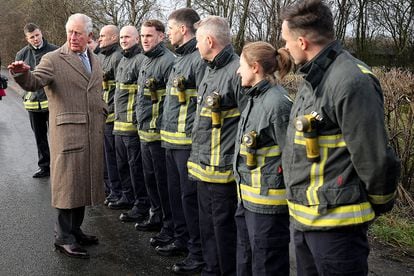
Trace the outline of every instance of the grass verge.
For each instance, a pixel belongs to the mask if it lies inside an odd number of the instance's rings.
[[[410,256],[414,256],[414,223],[413,210],[408,207],[401,207],[397,205],[390,213],[384,215],[379,217],[371,226],[369,230],[369,236],[378,242],[391,246],[395,248],[399,248],[399,250],[402,254]]]

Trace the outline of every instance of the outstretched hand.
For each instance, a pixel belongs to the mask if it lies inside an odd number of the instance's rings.
[[[13,62],[7,67],[9,70],[11,74],[23,73],[28,71],[30,70],[30,66],[25,63],[26,62],[20,61],[17,61]]]

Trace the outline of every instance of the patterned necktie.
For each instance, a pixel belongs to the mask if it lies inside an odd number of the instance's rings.
[[[88,58],[86,53],[80,53],[79,56],[85,67],[86,70],[90,75],[91,71],[91,66],[89,60],[89,58]]]

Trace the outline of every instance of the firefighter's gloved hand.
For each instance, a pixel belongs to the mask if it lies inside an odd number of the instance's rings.
[[[395,199],[393,199],[388,202],[384,204],[371,204],[375,212],[376,217],[380,216],[381,215],[391,211],[395,203]]]

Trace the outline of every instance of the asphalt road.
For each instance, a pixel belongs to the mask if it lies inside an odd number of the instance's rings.
[[[118,218],[121,211],[110,210],[103,206],[88,208],[83,226],[85,232],[97,235],[100,239],[100,245],[88,247],[91,256],[90,260],[72,259],[54,251],[53,242],[53,231],[56,212],[50,205],[50,184],[49,179],[35,179],[31,176],[37,168],[37,152],[27,113],[23,107],[19,89],[13,82],[9,82],[7,94],[0,103],[0,254],[0,275],[172,275],[168,268],[181,258],[168,258],[158,256],[149,244],[149,238],[157,233],[145,233],[136,231],[131,223],[121,223]]]
[[[86,233],[97,235],[100,239],[100,245],[88,247],[91,258],[87,260],[69,258],[53,250],[53,230],[56,213],[50,205],[50,184],[49,179],[35,179],[31,176],[37,168],[37,155],[34,137],[30,128],[28,116],[21,102],[21,91],[16,84],[10,81],[6,96],[0,103],[0,276],[7,275],[125,275],[172,275],[169,269],[179,258],[159,257],[149,243],[149,238],[156,233],[145,233],[136,231],[132,224],[119,222],[120,211],[110,210],[103,206],[87,208],[83,229]],[[373,249],[369,260],[370,264],[370,275],[414,275],[414,271],[397,262],[381,257],[381,247]],[[294,260],[292,253],[292,266],[291,275],[295,275]]]

